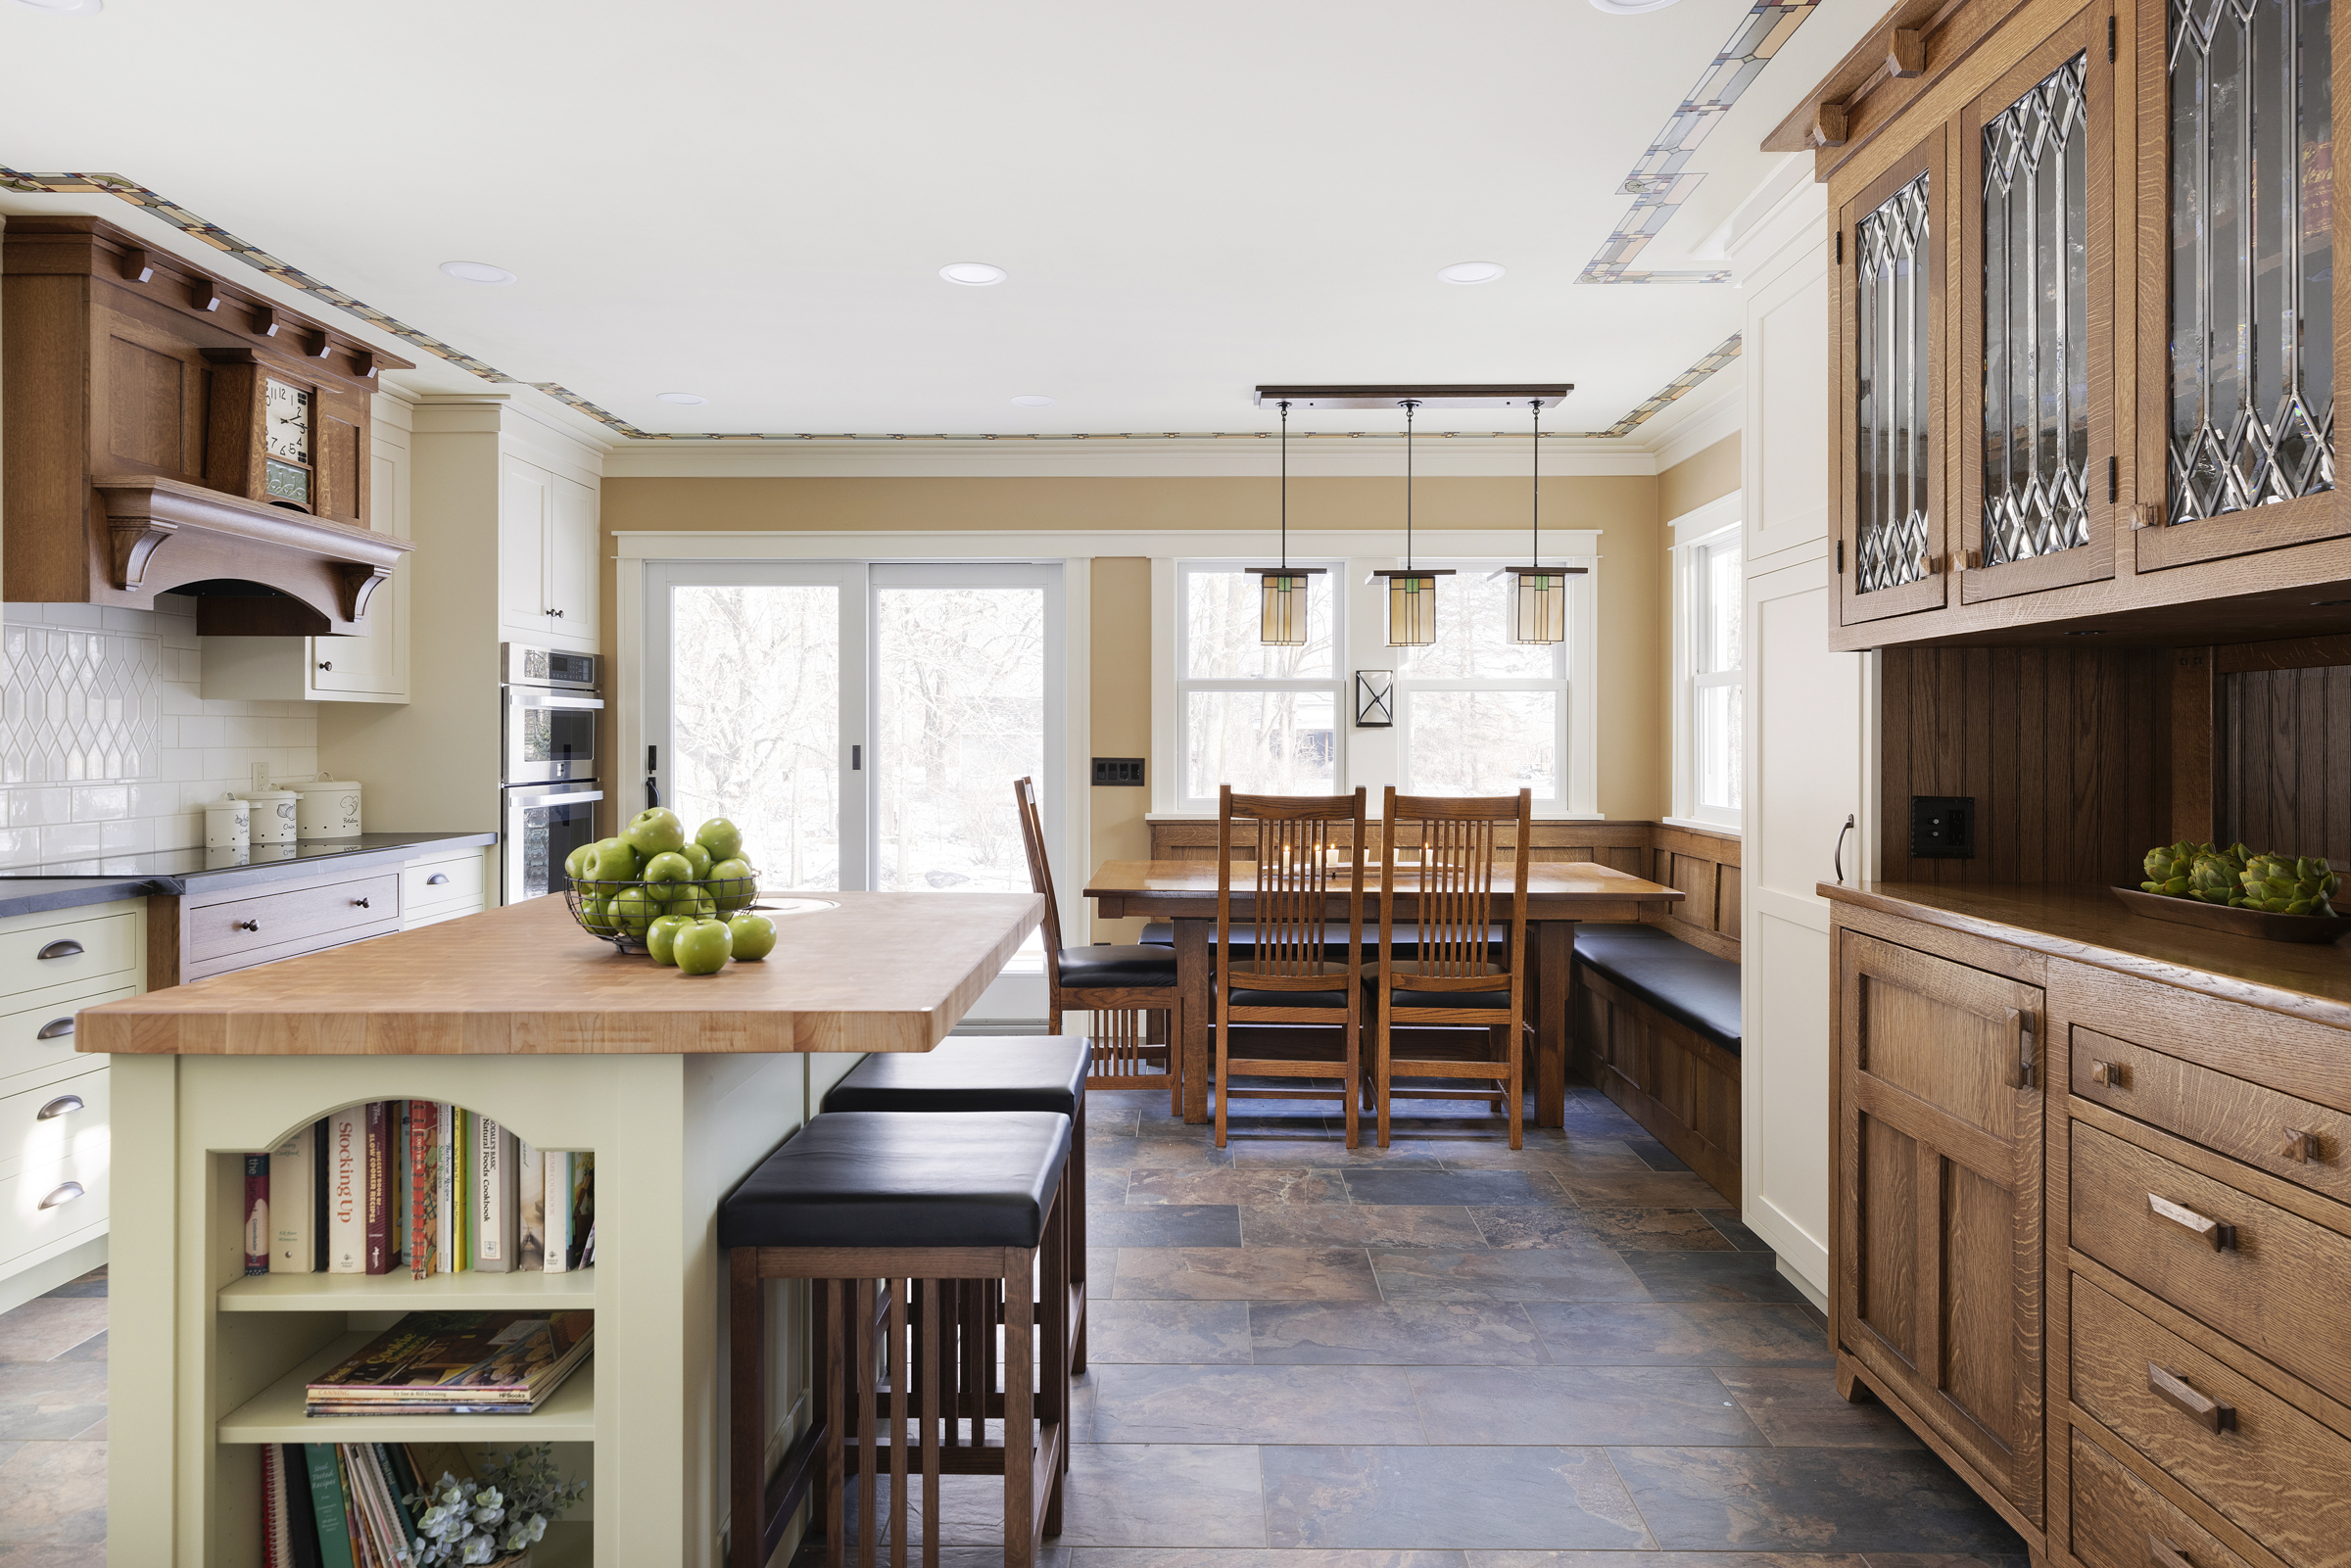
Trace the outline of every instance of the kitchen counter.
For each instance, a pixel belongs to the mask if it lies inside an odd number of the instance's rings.
[[[410,859],[432,851],[490,845],[498,841],[495,832],[369,832],[346,839],[308,840],[289,846],[258,846],[240,863],[227,853],[191,848],[96,857],[0,869],[0,917],[64,909],[148,895],[180,896],[195,888],[223,889],[280,879],[330,867],[358,869]]]

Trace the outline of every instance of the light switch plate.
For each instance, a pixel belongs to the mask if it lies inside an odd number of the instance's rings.
[[[1974,797],[1913,796],[1911,804],[1909,851],[1911,858],[1975,858],[1976,803]]]

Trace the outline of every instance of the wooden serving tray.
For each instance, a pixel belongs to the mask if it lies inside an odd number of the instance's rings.
[[[2148,893],[2140,889],[2115,885],[2110,890],[2135,915],[2180,925],[2275,941],[2317,944],[2332,943],[2351,930],[2351,916],[2319,917],[2281,914],[2212,904],[2194,899]]]

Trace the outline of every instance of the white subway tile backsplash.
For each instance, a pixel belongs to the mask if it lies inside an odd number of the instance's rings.
[[[74,822],[107,822],[122,820],[130,815],[130,786],[126,784],[100,784],[78,787],[72,790],[71,816]]]

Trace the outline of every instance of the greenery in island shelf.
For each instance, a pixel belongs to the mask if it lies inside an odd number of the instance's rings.
[[[447,1473],[420,1493],[401,1499],[412,1512],[416,1534],[410,1547],[415,1568],[463,1568],[514,1560],[544,1537],[547,1525],[586,1496],[586,1482],[561,1482],[549,1446],[542,1444],[489,1456],[481,1479],[458,1479]]]
[[[2142,863],[2148,879],[2139,884],[2145,892],[2271,913],[2324,917],[2335,915],[2331,900],[2339,890],[2341,879],[2325,857],[2297,857],[2274,852],[2253,855],[2242,842],[2223,849],[2212,843],[2182,842],[2149,850]]]
[[[594,935],[641,940],[655,963],[695,975],[716,974],[730,962],[763,960],[777,944],[773,922],[749,909],[757,894],[756,872],[742,856],[743,836],[733,823],[721,817],[704,822],[690,839],[675,812],[653,807],[633,817],[619,834],[574,849],[563,867],[577,896],[575,907],[581,926]]]

